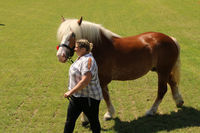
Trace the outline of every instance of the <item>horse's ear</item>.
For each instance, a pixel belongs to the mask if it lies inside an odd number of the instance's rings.
[[[61,17],[61,22],[64,22],[65,20],[65,19],[62,15]]]
[[[82,21],[82,15],[81,17],[78,21],[79,27],[81,25]]]

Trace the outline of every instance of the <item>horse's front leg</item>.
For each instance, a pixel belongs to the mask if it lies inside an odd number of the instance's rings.
[[[114,106],[113,106],[110,98],[109,91],[107,86],[103,87],[102,86],[102,91],[104,99],[106,103],[108,111],[106,112],[104,116],[104,120],[109,120],[113,118],[115,113],[115,111]],[[81,117],[81,121],[83,126],[87,126],[85,125],[89,124],[89,121],[85,114],[82,112]]]
[[[108,111],[106,112],[104,116],[104,120],[108,120],[112,119],[115,113],[115,111],[114,106],[113,106],[110,98],[109,91],[107,86],[106,86],[103,88],[102,89],[103,96],[107,106]]]
[[[115,113],[115,111],[114,106],[113,106],[110,98],[109,91],[107,86],[106,86],[103,88],[102,89],[103,96],[107,106],[108,111],[106,112],[104,116],[104,120],[109,120],[113,118]],[[81,117],[81,121],[83,126],[87,126],[85,125],[89,124],[89,120],[88,119],[82,111]]]
[[[81,118],[82,126],[87,126],[89,123],[89,121],[86,115],[82,112],[81,114]]]

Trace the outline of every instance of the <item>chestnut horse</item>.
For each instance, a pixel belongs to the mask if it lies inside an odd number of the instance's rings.
[[[114,33],[98,24],[93,23],[86,21],[82,21],[82,16],[80,20],[74,19],[66,19],[62,18],[63,21],[60,26],[57,33],[57,37],[60,43],[61,43],[58,48],[57,55],[59,61],[64,63],[73,56],[74,51],[73,50],[76,40],[81,39],[86,39],[94,44],[92,52],[95,59],[98,65],[99,71],[99,76],[100,82],[102,89],[103,94],[108,110],[106,114],[104,115],[104,119],[108,119],[112,118],[115,112],[114,108],[111,102],[108,89],[108,84],[113,80],[133,80],[139,78],[147,73],[151,70],[157,72],[158,78],[158,88],[157,97],[154,103],[151,108],[146,114],[151,115],[155,114],[164,96],[167,91],[167,83],[170,85],[173,97],[176,103],[177,107],[181,107],[184,103],[182,98],[179,92],[178,83],[179,85],[180,59],[180,49],[178,44],[175,38],[166,35],[161,33],[155,32],[150,32],[144,33],[134,36],[126,37],[122,37]]]

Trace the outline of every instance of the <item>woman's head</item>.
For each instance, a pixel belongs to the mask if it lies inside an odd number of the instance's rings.
[[[76,43],[79,48],[85,48],[87,52],[91,52],[93,47],[93,44],[88,41],[89,40],[83,39],[81,39],[76,42]]]
[[[87,40],[85,39],[81,39],[77,41],[76,42],[75,50],[78,56],[81,56],[92,51],[93,46],[94,45]]]

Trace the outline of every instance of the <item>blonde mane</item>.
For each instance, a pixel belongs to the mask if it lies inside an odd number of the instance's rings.
[[[75,19],[67,19],[62,23],[61,24],[59,28],[58,27],[57,38],[60,43],[62,39],[64,35],[65,35],[71,31],[73,31],[75,33],[77,41],[79,39],[86,39],[90,42],[94,42],[93,43],[97,41],[101,41],[101,32],[109,39],[111,39],[113,37],[120,37],[120,36],[114,33],[107,29],[106,29],[99,24],[91,23],[93,22],[83,21],[81,25],[79,26],[77,22],[79,20]]]

